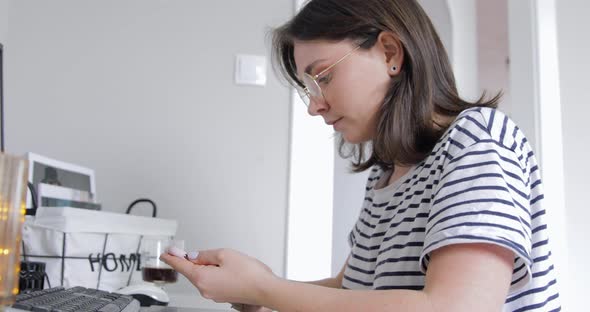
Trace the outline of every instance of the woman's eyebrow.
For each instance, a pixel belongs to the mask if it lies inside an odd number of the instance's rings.
[[[318,59],[308,65],[305,69],[305,73],[310,74],[310,76],[313,69],[313,68],[316,64],[320,62],[325,61],[325,59]]]

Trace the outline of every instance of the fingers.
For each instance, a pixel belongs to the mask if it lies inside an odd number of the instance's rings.
[[[227,253],[227,251],[223,249],[219,249],[202,251],[197,251],[187,252],[183,254],[186,256],[181,256],[171,249],[172,250],[168,250],[166,255],[168,256],[172,255],[177,257],[181,259],[185,259],[194,264],[201,265],[212,265],[219,266],[221,263],[223,258],[222,254]],[[169,259],[167,256],[165,259]]]
[[[195,267],[193,263],[183,258],[177,257],[173,255],[167,253],[163,253],[165,254],[160,255],[160,260],[161,260],[172,267],[173,268],[178,272],[186,276],[189,276],[191,271],[195,268],[193,267]]]
[[[167,254],[168,253],[174,255],[174,256],[183,258],[184,257],[187,255],[186,251],[183,250],[175,246],[171,246],[166,249]]]
[[[186,254],[186,258],[190,261],[196,260],[198,256],[199,252],[197,251],[191,251]]]
[[[222,263],[225,255],[228,251],[224,249],[217,249],[213,250],[209,250],[203,251],[198,252],[198,255],[195,260],[191,260],[191,262],[198,264],[205,265],[213,265],[220,266]]]
[[[244,312],[272,312],[271,310],[261,306],[255,305],[244,304],[236,303],[231,303],[231,308],[237,311]]]

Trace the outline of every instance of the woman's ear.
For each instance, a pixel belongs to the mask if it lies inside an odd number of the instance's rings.
[[[402,67],[404,59],[404,51],[402,43],[399,39],[394,33],[386,31],[382,31],[378,36],[376,45],[377,44],[383,54],[385,63],[384,65],[387,66],[387,71],[390,76],[394,76],[398,75]]]

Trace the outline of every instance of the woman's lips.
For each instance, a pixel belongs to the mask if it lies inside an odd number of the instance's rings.
[[[340,118],[332,122],[331,123],[331,124],[335,130],[337,130],[339,122],[343,119],[341,118]]]

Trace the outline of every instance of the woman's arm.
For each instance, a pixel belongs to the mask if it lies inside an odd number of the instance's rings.
[[[370,290],[362,291],[340,290],[298,283],[277,279],[265,288],[261,301],[267,306],[280,311],[403,311],[427,312],[501,311],[510,285],[514,256],[511,251],[494,245],[480,244],[464,244],[444,247],[432,253],[426,277],[426,288],[422,291],[400,290]]]
[[[426,285],[423,291],[401,290],[371,290],[357,291],[331,288],[310,284],[290,281],[278,278],[260,261],[232,250],[218,250],[204,251],[199,254],[198,262],[216,265],[200,265],[167,254],[160,256],[163,260],[189,279],[199,290],[204,297],[219,302],[236,302],[263,306],[284,312],[295,311],[320,311],[325,312],[372,311],[456,312],[473,311],[484,312],[501,311],[510,285],[513,267],[514,254],[509,250],[495,245],[472,243],[446,246],[432,252],[426,277]]]

